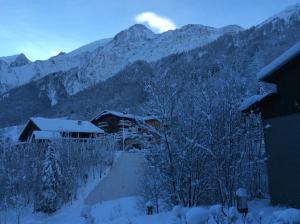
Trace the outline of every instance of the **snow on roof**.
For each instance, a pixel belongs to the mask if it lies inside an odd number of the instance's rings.
[[[49,118],[35,117],[29,119],[36,125],[37,125],[40,130],[45,131],[54,131],[73,132],[92,133],[103,133],[105,132],[101,129],[97,127],[90,122],[89,121],[71,120],[56,118],[51,119]]]
[[[261,101],[270,96],[275,94],[276,93],[274,90],[273,92],[269,92],[264,94],[256,95],[254,95],[244,100],[242,104],[238,107],[239,111],[243,111],[247,110],[251,107],[257,103],[261,102]]]
[[[36,140],[47,140],[59,138],[61,137],[61,134],[59,132],[53,131],[35,131],[34,130],[33,135]]]
[[[273,73],[277,70],[279,69],[292,59],[297,56],[300,55],[300,42],[299,42],[296,44],[288,50],[281,55],[268,65],[263,68],[257,75],[257,78],[260,80],[258,81],[263,81],[266,79]]]
[[[118,117],[131,119],[133,120],[144,121],[152,119],[157,119],[157,117],[153,116],[142,116],[130,114],[123,112],[119,112],[108,110],[104,110],[104,111],[94,118],[92,119],[94,120],[100,118],[101,116],[108,115],[113,115]]]

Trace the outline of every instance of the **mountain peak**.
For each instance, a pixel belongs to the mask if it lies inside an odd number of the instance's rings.
[[[20,53],[22,54],[12,55],[13,56],[0,57],[0,61],[4,61],[6,63],[11,67],[16,67],[24,65],[29,63],[31,61],[24,55],[26,54]]]
[[[148,32],[153,33],[151,30],[144,25],[142,24],[135,24],[131,26],[126,30],[130,31],[129,30],[133,31]]]
[[[26,56],[24,56],[26,55],[22,53],[18,55],[17,56],[14,61],[9,65],[12,67],[16,67],[25,65],[31,62],[30,61]]]
[[[114,38],[114,40],[119,41],[135,41],[143,39],[151,39],[155,37],[156,35],[149,29],[145,26],[141,24],[135,24],[127,29],[118,33]]]
[[[244,28],[238,25],[234,25],[236,24],[232,25],[228,25],[221,28],[220,29],[225,33],[232,33],[242,31],[244,30]]]

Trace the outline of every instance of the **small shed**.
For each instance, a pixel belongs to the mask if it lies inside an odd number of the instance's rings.
[[[300,42],[299,42],[260,71],[257,76],[260,81],[277,85],[277,91],[252,97],[244,101],[240,108],[241,112],[250,112],[261,113],[264,126],[264,133],[266,148],[268,155],[267,167],[268,167],[269,190],[272,204],[278,204],[287,205],[300,208],[300,117]]]
[[[29,119],[21,133],[19,137],[19,141],[23,142],[36,140],[38,141],[49,140],[59,138],[65,138],[82,139],[95,138],[105,132],[88,121],[76,120],[71,120],[59,118],[50,118],[34,117]]]

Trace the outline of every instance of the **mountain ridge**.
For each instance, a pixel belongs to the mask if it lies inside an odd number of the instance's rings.
[[[288,7],[276,14],[267,19],[261,23],[256,26],[260,27],[268,23],[273,22],[280,20],[284,21],[286,23],[290,22],[291,19],[295,19],[296,20],[300,19],[300,3],[296,4],[295,4]]]
[[[95,51],[91,57],[91,61],[82,67],[74,67],[67,71],[54,72],[10,91],[0,99],[0,122],[3,127],[21,123],[31,116],[68,116],[72,118],[87,119],[99,111],[107,108],[138,113],[142,104],[147,100],[147,95],[144,90],[144,83],[149,77],[162,76],[168,75],[176,83],[197,80],[217,76],[226,77],[226,73],[243,74],[243,78],[250,84],[246,94],[255,93],[258,87],[255,75],[260,69],[300,39],[300,19],[293,19],[284,24],[281,20],[272,21],[261,26],[256,26],[245,30],[227,34],[201,45],[198,38],[198,47],[194,47],[193,43],[184,50],[177,51],[172,44],[181,41],[180,30],[176,30],[178,34],[170,43],[174,53],[157,59],[155,55],[159,49],[154,52],[144,52],[145,48],[143,41],[136,43],[124,41],[122,48],[118,47],[118,43],[112,40]],[[99,77],[94,71],[104,71],[100,64],[105,62],[112,66],[116,63],[124,63],[117,69],[111,72],[106,79],[93,79]],[[159,46],[161,39],[167,38],[173,32],[168,31],[153,42],[148,39],[152,47]],[[139,56],[134,56],[135,48],[141,48],[147,60],[139,60]],[[165,50],[169,46],[164,44]],[[23,111],[13,113],[10,111]],[[185,42],[188,46],[191,42]],[[110,53],[105,55],[106,51]],[[158,55],[162,56],[164,52]],[[125,57],[120,57],[119,54]]]
[[[197,26],[189,27],[189,33],[186,26],[182,28],[160,34],[156,34],[142,24],[136,24],[116,34],[114,38],[111,38],[97,41],[79,48],[69,53],[53,57],[43,61],[38,60],[34,62],[13,68],[3,65],[0,69],[0,95],[14,88],[34,80],[37,80],[49,74],[61,71],[67,71],[76,67],[80,70],[78,76],[82,79],[72,84],[66,84],[66,86],[75,85],[79,88],[72,88],[67,92],[71,95],[88,87],[92,83],[102,81],[110,77],[123,68],[129,63],[139,60],[143,60],[154,61],[173,53],[182,52],[208,43],[229,32],[235,32],[235,29],[219,29],[215,28],[210,32],[206,30],[201,25]],[[87,85],[80,86],[81,81]],[[84,80],[84,76],[91,80]]]

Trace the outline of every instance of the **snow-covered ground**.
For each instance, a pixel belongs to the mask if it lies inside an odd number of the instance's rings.
[[[94,188],[105,179],[110,172],[111,167],[108,167],[102,175],[100,180],[98,177],[88,179],[87,183],[83,186],[82,186],[77,195],[78,199],[77,200],[65,205],[53,215],[47,215],[40,213],[32,213],[33,208],[24,208],[20,210],[21,220],[20,224],[46,224],[51,223],[60,224],[72,223],[74,224],[81,223],[82,219],[80,216],[81,211],[84,209],[85,205],[84,201],[85,201],[87,197]],[[9,211],[5,213],[0,211],[0,224],[4,223],[5,224],[13,224],[17,223],[17,215],[15,211]],[[121,152],[116,152],[114,158],[115,163],[118,161],[121,155]],[[93,176],[92,174],[88,176]]]
[[[142,161],[141,153],[131,153],[117,152],[116,157],[115,164],[112,169],[106,171],[104,176],[100,179],[91,179],[82,189],[77,201],[65,205],[53,215],[47,215],[40,213],[32,213],[32,208],[23,209],[21,212],[20,224],[65,224],[69,223],[76,224],[202,224],[233,223],[240,224],[244,223],[263,224],[281,224],[300,223],[300,210],[290,208],[276,207],[269,206],[268,200],[258,200],[249,202],[249,212],[246,218],[238,213],[234,208],[224,209],[219,205],[207,206],[202,206],[194,208],[183,208],[179,206],[175,206],[172,211],[166,211],[150,216],[146,215],[146,210],[140,197],[134,195],[133,191],[127,187],[134,187],[137,181],[136,172]],[[12,224],[17,223],[16,217],[16,213],[13,211],[6,215],[6,224]],[[120,170],[128,171],[131,175],[124,186],[126,191],[122,191],[122,182],[126,182],[126,174],[122,180],[123,173]],[[106,197],[101,196],[100,198],[96,195],[100,192],[107,194]],[[4,223],[3,218],[4,214],[0,214],[0,224]],[[109,184],[118,186],[109,188]],[[121,194],[113,191],[121,191]],[[90,199],[95,198],[95,200]]]
[[[87,197],[85,201],[86,204],[93,205],[100,202],[117,199],[118,198],[125,197],[134,196],[138,194],[138,185],[143,162],[144,162],[144,153],[138,153],[122,152],[117,161],[110,171],[106,178],[103,179],[90,193]]]
[[[88,213],[95,224],[199,224],[203,223],[216,224],[213,217],[222,219],[222,213],[219,206],[215,205],[210,207],[206,206],[194,208],[183,208],[177,207],[170,211],[163,212],[149,216],[145,214],[146,212],[139,204],[139,197],[127,197],[125,198],[121,198],[96,204],[90,207],[85,206],[82,199],[81,199],[64,207],[55,214],[50,216],[41,214],[33,214],[29,212],[21,220],[21,224],[64,224],[68,223],[77,224],[82,224],[87,223],[85,218],[83,216]],[[283,224],[298,223],[300,220],[300,211],[295,209],[291,209],[276,207],[272,207],[268,205],[267,201],[263,200],[249,202],[249,214],[246,223],[251,223],[256,224],[260,223],[265,224]],[[236,216],[237,220],[233,222],[239,224],[244,223],[244,218],[240,215]],[[12,219],[7,223],[11,224],[16,223],[16,219]],[[236,212],[228,211],[227,211],[230,217]],[[219,223],[229,223],[225,221]],[[206,220],[202,222],[201,220]]]

